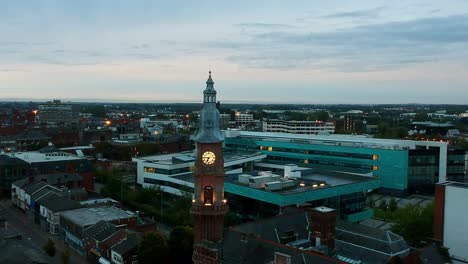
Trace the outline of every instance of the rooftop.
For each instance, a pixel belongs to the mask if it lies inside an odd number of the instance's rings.
[[[226,174],[224,178],[225,184],[225,192],[230,193],[281,206],[294,205],[327,198],[334,197],[338,194],[342,195],[371,190],[380,187],[380,181],[375,177],[362,174],[314,169],[301,170],[301,177],[296,179],[291,177],[285,178],[279,175],[280,179],[273,179],[266,183],[277,184],[274,182],[283,182],[287,181],[286,187],[277,189],[268,189],[264,186],[255,187],[239,182],[239,176],[250,176],[255,177],[259,175],[259,171],[247,173],[242,173]],[[174,176],[175,179],[192,183],[194,179],[190,173],[185,175]]]
[[[95,239],[96,240],[101,242],[105,240],[117,231],[117,230],[116,226],[106,221],[102,220],[84,230],[84,232],[89,236]]]
[[[101,220],[108,221],[112,221],[120,219],[125,219],[135,217],[135,214],[131,212],[122,210],[118,208],[114,207],[97,207],[95,208],[82,208],[63,212],[61,214],[63,218],[66,218],[71,221],[80,226],[89,226],[95,224]]]
[[[54,193],[52,193],[38,200],[37,202],[48,209],[54,212],[60,212],[64,211],[77,209],[82,207],[83,206],[79,203],[70,199],[63,197]]]
[[[133,157],[133,161],[143,161],[161,165],[172,165],[181,164],[190,165],[195,163],[196,157],[195,151],[187,151],[183,152],[169,154],[157,155],[134,158]],[[250,152],[228,151],[223,151],[223,156],[225,163],[240,161],[251,158],[255,158],[260,159],[267,157],[259,152]]]
[[[11,157],[15,157],[24,161],[30,164],[35,163],[57,161],[58,161],[81,160],[82,158],[76,156],[65,152],[46,153],[42,153],[38,151],[30,151],[26,152],[18,152],[6,154]]]
[[[113,251],[121,255],[121,256],[130,251],[136,249],[137,245],[137,240],[136,236],[128,236],[127,238],[114,245],[111,249]]]
[[[414,149],[418,146],[429,146],[438,147],[447,146],[447,142],[429,141],[421,141],[405,140],[389,139],[373,138],[360,135],[328,134],[330,135],[310,135],[286,133],[264,132],[257,132],[234,130],[225,130],[226,138],[236,138],[234,137],[251,138],[257,140],[296,143],[319,144],[336,145],[340,146],[373,148],[388,149]]]

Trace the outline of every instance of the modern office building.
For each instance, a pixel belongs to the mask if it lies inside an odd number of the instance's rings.
[[[262,131],[265,132],[291,133],[294,134],[310,134],[314,135],[321,134],[331,134],[335,132],[335,125],[333,122],[313,121],[291,121],[275,119],[264,119],[262,122]]]
[[[132,161],[137,163],[137,183],[143,187],[160,186],[163,191],[176,195],[183,195],[184,191],[193,192],[193,182],[179,180],[176,176],[191,176],[195,165],[196,155],[194,151],[188,151],[178,153],[141,157],[133,158]],[[260,161],[267,156],[258,152],[223,152],[225,173],[227,174],[253,170],[254,161]]]
[[[453,263],[468,263],[468,230],[466,227],[466,223],[468,223],[468,214],[466,210],[466,206],[468,203],[468,184],[464,183],[449,182],[445,182],[436,185],[436,191],[434,215],[434,238],[442,242],[442,245],[447,248],[450,256]]]
[[[246,214],[251,214],[260,209],[266,215],[278,214],[285,207],[306,204],[317,206],[325,205],[338,209],[338,213],[342,219],[354,222],[369,218],[373,215],[372,210],[366,208],[365,200],[367,191],[376,189],[380,187],[380,181],[370,173],[364,174],[317,169],[291,164],[283,165],[266,161],[267,155],[259,152],[225,151],[223,155],[225,168],[224,187],[226,195],[231,202],[236,204],[236,209]],[[132,160],[137,163],[137,183],[144,187],[159,187],[165,192],[177,195],[192,194],[194,183],[192,174],[196,157],[194,152],[184,152],[182,153],[135,158]]]
[[[419,141],[370,138],[363,136],[339,135],[303,135],[280,133],[253,132],[233,130],[226,130],[225,148],[237,151],[260,151],[267,156],[266,160],[271,163],[283,164],[294,163],[306,167],[362,173],[371,173],[380,180],[383,191],[390,191],[395,193],[416,192],[422,191],[427,192],[433,192],[434,184],[438,182],[442,182],[451,177],[452,166],[458,166],[457,174],[461,173],[459,168],[464,167],[461,161],[454,164],[447,162],[447,143],[435,141]]]

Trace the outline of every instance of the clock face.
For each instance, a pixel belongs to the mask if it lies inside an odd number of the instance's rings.
[[[216,157],[214,153],[210,151],[207,151],[202,154],[202,162],[205,164],[210,165],[214,163],[216,159]]]

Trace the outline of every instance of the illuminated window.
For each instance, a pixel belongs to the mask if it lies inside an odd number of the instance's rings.
[[[204,203],[207,204],[212,204],[213,202],[213,187],[209,186],[206,186],[204,189]]]
[[[379,156],[375,154],[372,156],[373,161],[374,160],[378,160],[379,158]]]
[[[305,161],[304,159],[304,164],[309,164],[309,160],[307,158]]]
[[[150,167],[144,167],[144,172],[155,173],[156,173],[156,168]]]
[[[268,151],[272,151],[272,147],[270,145],[268,148]]]
[[[378,170],[378,166],[377,165],[373,165],[372,168],[373,171],[377,171]]]

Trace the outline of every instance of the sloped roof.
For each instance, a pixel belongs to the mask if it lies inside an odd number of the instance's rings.
[[[60,212],[64,211],[71,210],[83,207],[80,203],[77,202],[67,198],[65,198],[54,193],[50,193],[37,201],[39,204],[54,212]]]
[[[409,248],[404,239],[400,236],[392,232],[357,224],[347,222],[343,221],[339,221],[336,230],[336,240],[340,240],[357,245],[365,247],[371,249],[375,251],[382,252],[386,254],[393,255],[403,251],[410,249]]]
[[[84,230],[84,233],[98,241],[102,241],[109,237],[117,231],[117,230],[116,226],[106,221],[102,220]]]
[[[50,193],[54,193],[58,195],[62,195],[62,191],[52,186],[48,185],[45,186],[45,187],[31,195],[31,198],[35,201],[36,201],[41,198],[45,196]]]
[[[122,256],[128,252],[136,249],[138,244],[136,236],[128,236],[127,238],[121,241],[112,247],[111,250],[116,252],[117,253]]]
[[[24,189],[26,193],[31,194],[32,194],[39,190],[47,185],[48,184],[42,181],[38,181],[40,182],[33,182],[26,185],[25,186],[23,189]]]
[[[309,251],[306,251],[259,238],[254,235],[246,235],[234,230],[230,230],[225,232],[223,248],[223,259],[225,264],[246,264],[269,263],[273,261],[275,257],[275,253],[279,253],[290,256],[292,264],[317,264],[340,263],[345,263],[335,259]]]

